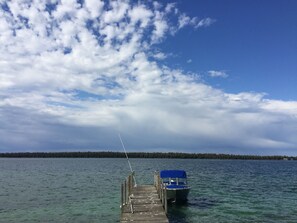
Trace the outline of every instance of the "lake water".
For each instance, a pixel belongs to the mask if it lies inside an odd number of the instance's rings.
[[[297,223],[297,161],[252,161],[230,160],[198,160],[166,159],[131,159],[131,163],[136,173],[137,184],[153,183],[153,171],[163,169],[185,169],[189,177],[189,182],[192,187],[187,205],[169,205],[169,216],[170,222],[183,223],[209,222],[213,223],[253,222],[260,222],[279,223],[284,222]],[[120,210],[120,184],[129,173],[129,168],[126,159],[11,159],[1,158],[0,163],[0,222],[6,223],[13,222],[69,222],[73,223],[92,222],[119,222]]]

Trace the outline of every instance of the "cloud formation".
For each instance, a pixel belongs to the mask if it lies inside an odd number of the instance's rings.
[[[211,77],[216,77],[227,78],[228,76],[228,74],[224,71],[220,71],[210,70],[209,72],[208,70],[208,75]]]
[[[176,70],[159,63],[167,57],[163,52],[156,53],[155,46],[187,25],[197,28],[210,26],[215,21],[209,18],[203,19],[191,18],[177,9],[175,4],[166,4],[145,2],[115,1],[108,2],[89,0],[81,1],[71,0],[31,1],[1,1],[0,22],[0,151],[68,150],[101,149],[117,150],[121,147],[116,135],[121,132],[130,150],[161,151],[219,152],[270,154],[296,153],[297,102],[290,102],[265,99],[264,94],[243,92],[236,94],[227,93],[201,82],[181,70]],[[225,76],[219,71],[209,71],[217,76]]]
[[[178,20],[178,27],[179,29],[184,27],[187,26],[193,26],[195,28],[207,27],[213,24],[216,20],[212,18],[206,17],[208,18],[199,19],[196,17],[192,17],[192,18],[188,16],[184,13],[183,13],[179,15]]]

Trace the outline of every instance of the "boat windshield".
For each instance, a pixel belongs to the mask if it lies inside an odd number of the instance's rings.
[[[163,178],[162,180],[164,184],[169,185],[185,185],[187,184],[187,180],[184,178]]]
[[[187,175],[185,171],[183,170],[163,170],[161,171],[160,172],[160,177],[165,185],[186,185],[187,183]]]

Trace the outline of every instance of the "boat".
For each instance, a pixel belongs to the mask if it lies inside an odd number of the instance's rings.
[[[190,187],[187,182],[187,176],[186,171],[182,170],[163,170],[161,171],[160,172],[160,176],[161,182],[166,188],[167,193],[166,193],[168,201],[179,202],[187,201],[187,199],[190,189]]]

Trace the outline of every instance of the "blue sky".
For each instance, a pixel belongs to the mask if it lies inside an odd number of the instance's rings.
[[[231,93],[237,93],[243,91],[265,92],[269,98],[289,100],[296,100],[297,95],[295,88],[295,83],[297,83],[297,15],[296,13],[297,5],[296,1],[229,1],[182,1],[178,2],[178,6],[190,15],[200,17],[207,16],[217,20],[214,24],[197,32],[190,28],[181,31],[175,36],[169,39],[162,44],[162,49],[178,55],[178,57],[172,58],[168,63],[181,68],[204,75],[209,69],[223,70],[229,74],[229,78],[224,80],[219,79],[205,78],[208,83],[219,87]],[[187,63],[188,59],[192,59],[192,63]]]
[[[127,1],[71,0],[9,1],[0,1],[0,152],[29,151],[92,151],[105,150],[122,151],[118,136],[120,132],[129,151],[159,151],[277,155],[297,155],[297,98],[294,85],[297,81],[297,28],[296,1]]]

